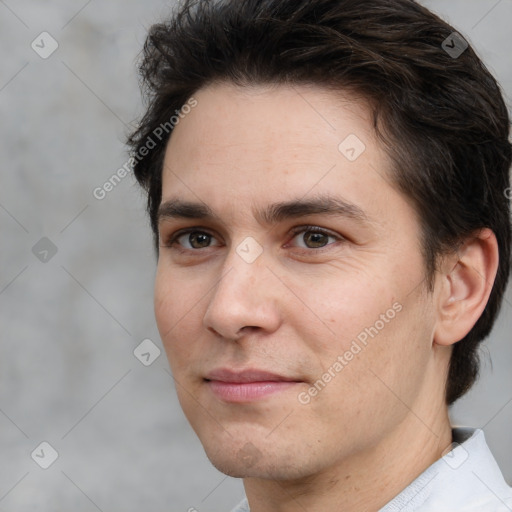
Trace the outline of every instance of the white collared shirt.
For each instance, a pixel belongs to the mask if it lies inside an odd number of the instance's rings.
[[[512,489],[506,482],[487,444],[482,429],[455,428],[452,430],[453,440],[452,449],[428,468],[398,495],[378,512],[512,512]],[[251,512],[248,503],[244,500],[231,512]]]

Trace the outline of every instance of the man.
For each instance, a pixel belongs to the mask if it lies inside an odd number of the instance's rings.
[[[185,0],[172,20],[151,28],[141,66],[149,99],[148,111],[130,141],[135,161],[135,175],[148,194],[148,208],[158,253],[155,302],[157,324],[169,359],[182,408],[212,462],[221,472],[244,479],[247,500],[235,510],[253,512],[328,511],[512,511],[512,492],[503,479],[480,430],[451,428],[447,408],[473,385],[478,372],[477,346],[489,333],[498,312],[509,273],[511,231],[507,196],[511,155],[508,115],[497,84],[464,39],[443,21],[411,0]]]

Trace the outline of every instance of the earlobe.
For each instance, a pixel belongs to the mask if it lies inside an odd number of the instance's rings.
[[[437,286],[440,287],[435,304],[437,319],[434,334],[434,344],[449,346],[464,338],[476,323],[483,312],[490,296],[498,268],[499,257],[497,240],[493,232],[486,228],[479,231],[472,237],[468,238],[457,253],[446,259],[437,280]]]

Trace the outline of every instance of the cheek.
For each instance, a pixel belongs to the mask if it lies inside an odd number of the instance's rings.
[[[399,296],[384,299],[376,294],[372,302],[370,298],[365,298],[370,310],[360,314],[356,322],[351,325],[352,336],[343,339],[343,359],[347,362],[342,371],[345,379],[344,387],[352,390],[358,403],[373,404],[375,417],[384,417],[393,410],[396,417],[403,415],[406,411],[403,404],[413,404],[422,386],[429,367],[429,359],[431,355],[431,337],[433,318],[425,304],[426,297],[413,294],[407,297]],[[353,308],[354,318],[357,314],[357,308]]]
[[[428,336],[430,320],[420,316],[417,305],[412,300],[400,301],[377,294],[371,298],[364,294],[361,303],[344,302],[338,313],[345,316],[346,321],[341,320],[334,326],[338,336],[331,339],[331,346],[322,339],[322,345],[317,344],[315,356],[319,357],[321,368],[317,372],[317,381],[308,389],[311,397],[309,416],[316,423],[315,417],[324,417],[328,409],[330,420],[324,422],[324,436],[339,435],[340,429],[350,436],[354,436],[355,446],[360,440],[361,446],[372,441],[377,432],[386,432],[404,418],[408,410],[403,404],[413,404],[422,385],[427,367],[429,354]],[[379,318],[383,313],[385,320]],[[366,306],[361,309],[358,305]]]
[[[165,274],[159,268],[156,277],[154,291],[154,311],[157,324],[161,337],[164,342],[167,337],[167,333],[172,330],[173,325],[177,322],[179,312],[176,308],[180,306],[175,302],[175,294],[172,293],[171,280],[166,278]]]
[[[338,362],[332,373],[339,375],[344,374],[352,385],[361,380],[361,372],[374,381],[373,372],[402,388],[401,382],[406,375],[414,381],[425,365],[429,352],[429,335],[432,322],[424,305],[426,298],[420,288],[412,294],[409,282],[420,282],[422,268],[420,262],[417,267],[392,264],[390,261],[386,269],[369,267],[364,270],[358,269],[355,273],[345,272],[331,279],[316,280],[316,286],[306,280],[301,283],[297,294],[308,307],[287,308],[291,324],[300,326],[299,336],[309,354],[312,366],[316,366],[315,373],[324,372]],[[336,379],[339,384],[345,379]]]
[[[177,346],[184,346],[184,343],[179,343],[180,340],[191,337],[185,333],[196,324],[191,319],[197,317],[199,305],[197,303],[192,289],[169,272],[159,266],[156,277],[154,291],[154,309],[156,322],[162,341],[167,352],[174,351]]]
[[[340,277],[318,280],[314,283],[303,282],[296,290],[302,304],[298,304],[296,299],[284,305],[293,324],[302,326],[303,338],[314,351],[327,357],[336,357],[349,349],[352,341],[358,339],[363,342],[369,337],[368,331],[378,322],[379,331],[387,329],[389,324],[384,325],[379,315],[385,315],[385,320],[391,323],[397,314],[392,305],[397,302],[389,284],[382,283],[377,279],[362,273],[352,276],[347,273]],[[288,307],[295,303],[296,307]]]
[[[168,286],[157,285],[155,289],[154,306],[156,322],[165,351],[173,376],[181,383],[183,370],[188,367],[187,361],[190,361],[191,356],[189,343],[184,342],[185,339],[190,339],[191,335],[186,332],[187,326],[190,325],[190,321],[179,321],[185,316],[184,301],[176,300],[176,294],[172,293]],[[177,389],[180,403],[182,399],[179,387]]]

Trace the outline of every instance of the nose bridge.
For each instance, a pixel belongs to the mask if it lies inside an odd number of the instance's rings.
[[[267,329],[274,328],[277,318],[277,314],[270,292],[270,288],[265,284],[269,275],[262,252],[256,256],[250,240],[233,247],[223,265],[222,276],[216,284],[210,299],[204,318],[205,327],[212,329],[226,338],[234,339],[243,327],[259,327]]]
[[[237,298],[237,304],[246,304],[250,301],[251,295],[255,296],[256,289],[258,282],[261,282],[268,270],[264,264],[263,259],[260,257],[250,262],[246,260],[236,252],[240,249],[236,248],[230,252],[226,259],[223,268],[222,276],[215,288],[211,302],[226,300],[230,301]]]

